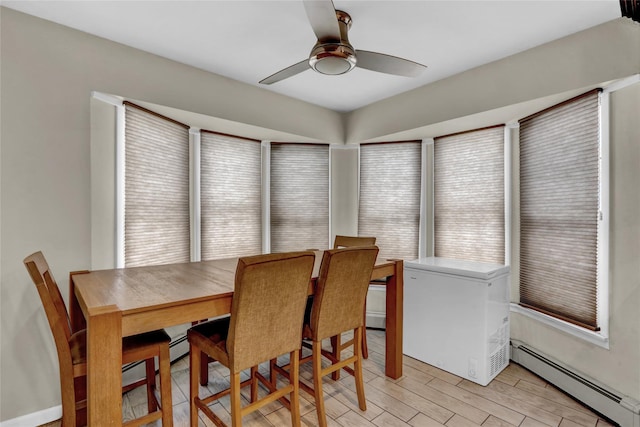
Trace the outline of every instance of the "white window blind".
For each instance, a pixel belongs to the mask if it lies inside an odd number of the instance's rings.
[[[190,261],[189,160],[189,135],[187,126],[129,103],[125,103],[125,140],[124,249],[125,267],[183,262]]]
[[[271,204],[270,208],[271,224],[271,252],[282,252],[314,248],[324,249],[329,247],[329,146],[325,144],[305,144],[271,143]]]
[[[261,146],[259,141],[210,132],[202,130],[200,151],[201,249],[201,259],[204,260],[260,254],[262,250],[261,227]]]
[[[384,258],[414,259],[418,258],[419,242],[421,176],[421,141],[365,144],[360,145],[360,194],[359,203],[358,234],[362,236],[376,236],[376,245],[380,248],[379,257]]]
[[[520,267],[520,292],[522,305],[597,331],[597,257],[599,202],[599,106],[598,91],[593,91],[524,119],[520,123],[520,226],[521,230]]]
[[[504,175],[504,126],[499,126],[440,137],[434,139],[434,255],[440,257],[462,259],[503,264],[505,259],[505,222]]]

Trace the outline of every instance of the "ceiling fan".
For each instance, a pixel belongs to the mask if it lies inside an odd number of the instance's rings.
[[[339,75],[350,71],[357,66],[361,68],[384,73],[409,77],[416,77],[427,67],[421,64],[401,58],[381,53],[354,49],[348,39],[348,31],[353,23],[348,13],[335,9],[332,0],[304,0],[305,9],[312,28],[317,38],[317,42],[312,49],[309,58],[281,70],[259,82],[261,84],[272,84],[293,76],[310,68],[317,72],[328,75]]]

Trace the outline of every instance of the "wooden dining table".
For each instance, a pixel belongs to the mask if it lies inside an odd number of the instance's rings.
[[[238,258],[153,266],[90,271],[72,273],[70,277],[70,317],[73,331],[87,327],[87,349],[88,425],[93,427],[104,426],[120,426],[122,422],[122,337],[214,317],[230,313],[234,287],[235,272]],[[371,279],[386,279],[386,312],[385,374],[396,380],[402,375],[403,260],[377,260]],[[315,264],[309,289],[310,294],[318,274],[323,252],[317,250]]]

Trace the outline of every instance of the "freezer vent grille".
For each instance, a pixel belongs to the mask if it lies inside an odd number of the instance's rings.
[[[507,325],[504,325],[499,328],[490,336],[489,343],[490,352],[489,363],[490,372],[488,377],[492,378],[503,369],[507,365],[509,360],[508,355]]]
[[[508,363],[508,346],[504,345],[490,356],[490,370],[489,377],[493,377],[503,369]]]

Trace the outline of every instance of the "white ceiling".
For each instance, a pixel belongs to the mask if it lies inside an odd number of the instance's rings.
[[[3,1],[2,5],[215,73],[341,112],[353,110],[376,101],[429,83],[619,17],[621,13],[618,0],[558,0],[446,1],[424,0],[402,1],[334,0],[335,7],[350,14],[354,22],[348,36],[354,48],[390,54],[425,64],[429,68],[418,78],[392,76],[357,68],[347,74],[338,76],[320,75],[310,70],[269,86],[259,85],[258,81],[307,57],[316,40],[301,0],[165,1]]]

